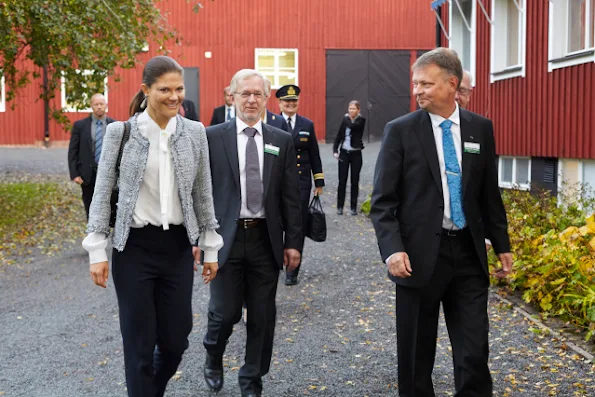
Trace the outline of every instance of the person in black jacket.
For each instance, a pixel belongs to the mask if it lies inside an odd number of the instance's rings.
[[[313,122],[307,118],[297,114],[299,106],[300,87],[293,85],[284,85],[277,91],[276,96],[279,100],[279,105],[282,112],[282,117],[287,124],[288,132],[292,133],[294,146],[296,151],[296,163],[299,177],[300,191],[300,197],[303,229],[301,251],[303,251],[303,247],[308,225],[308,210],[310,198],[312,191],[312,180],[314,180],[314,195],[322,194],[324,183],[324,177],[317,139]],[[291,286],[298,284],[298,276],[301,262],[294,271],[287,271],[286,276],[285,285]]]
[[[195,103],[191,100],[187,99],[184,99],[180,107],[179,114],[184,117],[190,120],[196,121],[200,121],[197,114],[196,107]]]
[[[225,104],[214,109],[210,125],[211,126],[224,123],[234,118],[235,118],[235,109],[233,103],[233,98],[234,96],[229,85],[224,90],[224,96]]]
[[[94,191],[97,169],[102,147],[103,137],[106,131],[107,125],[116,121],[106,116],[107,104],[105,97],[101,94],[94,94],[91,98],[90,105],[93,113],[87,118],[75,122],[72,129],[68,152],[68,161],[70,176],[71,180],[81,186],[82,192],[82,198],[88,220],[90,206]]]
[[[360,103],[356,100],[349,102],[348,112],[343,119],[341,124],[333,146],[333,156],[339,160],[339,181],[337,203],[337,213],[342,216],[345,199],[347,179],[350,166],[351,166],[351,214],[356,216],[359,190],[359,179],[362,166],[362,151],[364,147],[362,138],[366,120],[360,113]]]

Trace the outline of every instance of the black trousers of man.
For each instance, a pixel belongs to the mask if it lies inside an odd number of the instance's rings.
[[[239,384],[242,392],[258,394],[262,392],[262,382],[261,377],[268,373],[272,356],[276,313],[275,299],[279,273],[279,267],[275,262],[265,220],[254,227],[245,229],[239,224],[228,260],[219,270],[216,277],[210,284],[211,297],[209,304],[207,332],[203,341],[207,353],[218,360],[222,359],[227,341],[233,332],[233,327],[241,318],[243,301],[248,310],[245,364],[239,369]]]
[[[81,185],[82,193],[82,198],[84,205],[86,213],[87,221],[89,216],[89,211],[93,196],[96,179],[97,167],[95,167],[92,174],[92,178],[90,181],[86,181]]]
[[[311,172],[309,167],[300,174],[299,186],[300,190],[300,199],[302,219],[302,238],[300,250],[302,254],[300,258],[300,262],[294,271],[287,271],[287,277],[298,277],[301,265],[301,260],[303,257],[303,249],[308,228],[308,213],[310,200],[312,189],[312,183]]]
[[[169,379],[175,374],[184,352],[188,346],[188,336],[192,327],[192,317],[191,300],[194,275],[193,267],[194,259],[185,226],[170,225],[170,229],[166,231],[159,227],[149,225],[142,228],[131,228],[125,248],[121,253],[114,249],[112,257],[112,272],[118,300],[120,319],[120,326],[123,339],[126,382],[129,397],[163,397]]]
[[[488,366],[489,349],[488,344],[488,334],[489,328],[487,310],[489,279],[482,268],[473,244],[471,235],[467,228],[459,232],[442,232],[439,257],[433,274],[429,284],[422,288],[410,288],[397,285],[396,294],[399,393],[401,397],[435,397],[431,376],[434,364],[440,304],[442,302],[447,327],[452,347],[456,393],[456,397],[492,397],[492,381]],[[411,264],[415,272],[415,263]]]
[[[351,167],[351,209],[357,211],[357,206],[359,190],[359,180],[363,162],[361,150],[356,150],[350,151],[342,149],[339,155],[338,169],[339,177],[337,204],[337,209],[343,209],[346,195],[346,188],[349,170]]]

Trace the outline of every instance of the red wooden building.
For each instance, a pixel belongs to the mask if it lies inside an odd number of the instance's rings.
[[[258,0],[251,2],[224,0],[202,2],[204,7],[197,15],[191,11],[192,5],[185,0],[171,0],[159,3],[168,16],[168,20],[180,33],[183,39],[181,46],[171,45],[172,54],[186,69],[187,97],[198,104],[199,118],[209,125],[213,108],[223,103],[223,89],[237,70],[244,68],[257,68],[270,77],[274,88],[287,83],[298,84],[302,90],[299,113],[314,120],[318,139],[331,139],[335,134],[349,101],[355,98],[362,103],[363,113],[368,119],[368,136],[372,139],[380,137],[386,121],[412,110],[409,67],[419,52],[434,48],[436,44],[436,20],[429,1],[389,0],[304,0],[287,5],[276,0]],[[3,90],[0,94],[0,145],[30,145],[44,141],[44,112],[42,102],[35,102],[40,94],[34,84],[20,92],[14,111],[4,101]],[[108,114],[115,119],[125,120],[130,99],[139,90],[143,65],[141,61],[136,69],[120,71],[121,81],[108,80]],[[50,123],[49,143],[67,141],[70,135],[54,123]],[[157,54],[156,48],[149,44],[149,51],[139,56],[143,62]],[[73,120],[85,117],[86,112],[72,112],[67,115]],[[273,95],[268,106],[271,111],[278,112],[277,102]],[[59,105],[68,107],[59,94],[56,99]]]
[[[499,176],[501,188],[516,185],[527,189],[541,186],[555,191],[564,182],[588,183],[595,188],[595,127],[591,124],[595,111],[595,0],[448,0],[438,11],[444,26],[442,44],[456,49],[462,59],[464,66],[475,77],[470,109],[494,120],[497,150],[499,154]]]

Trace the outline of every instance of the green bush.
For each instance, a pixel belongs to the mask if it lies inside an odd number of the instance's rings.
[[[522,292],[523,300],[536,306],[544,317],[555,316],[571,323],[586,331],[588,340],[595,331],[595,284],[593,278],[595,274],[595,220],[593,216],[586,217],[586,211],[593,209],[593,200],[585,194],[571,200],[568,196],[564,201],[567,205],[558,205],[558,200],[547,192],[541,192],[536,194],[515,190],[508,190],[503,193],[508,218],[512,252],[514,256],[513,274],[504,280],[493,279],[493,283]],[[490,259],[492,270],[497,261],[496,257],[491,250]]]

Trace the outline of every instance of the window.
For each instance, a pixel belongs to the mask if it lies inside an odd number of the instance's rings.
[[[289,84],[298,85],[298,49],[257,49],[255,51],[255,69],[263,74],[271,81],[272,89],[277,89],[284,85]]]
[[[451,0],[449,10],[450,47],[456,51],[460,58],[464,69],[471,73],[472,81],[476,81],[475,77],[476,39],[475,31],[476,19],[476,0]]]
[[[498,172],[499,176],[499,186],[503,188],[517,188],[521,190],[530,190],[531,172],[531,162],[530,158],[514,157],[503,157],[505,156],[499,158],[499,168]]]
[[[4,112],[6,111],[5,94],[5,79],[3,75],[2,78],[0,80],[0,112]]]
[[[549,72],[557,68],[569,66],[587,62],[591,62],[595,60],[595,0],[551,0],[549,7]]]
[[[595,160],[564,159],[560,159],[558,165],[559,172],[558,189],[559,192],[558,197],[561,203],[569,204],[580,198],[586,198],[595,199]]]
[[[491,41],[492,51],[491,80],[492,82],[503,79],[525,75],[525,53],[526,31],[526,0],[492,0],[492,8],[493,12],[492,21]]]
[[[77,106],[69,101],[68,96],[68,92],[73,89],[72,83],[69,83],[66,78],[67,77],[62,76],[61,81],[61,105],[65,112],[92,112],[92,110],[89,106],[90,96],[96,93],[102,93],[105,97],[107,102],[108,97],[107,82],[107,76],[104,80],[103,87],[99,87],[95,88],[89,85],[85,84],[83,86],[90,94],[82,95],[85,99],[84,102],[87,107],[85,108],[77,108]],[[91,76],[94,72],[90,70],[85,70],[81,73],[85,76]],[[82,72],[77,71],[78,75]]]

